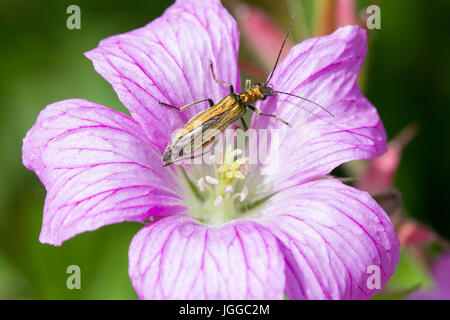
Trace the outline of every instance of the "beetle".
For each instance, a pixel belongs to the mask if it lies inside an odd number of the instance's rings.
[[[236,120],[241,119],[246,130],[247,126],[242,118],[248,109],[262,116],[272,117],[280,121],[289,126],[290,124],[276,115],[264,113],[253,105],[256,101],[264,101],[267,97],[282,94],[296,97],[316,105],[333,116],[330,112],[315,102],[300,96],[285,92],[274,90],[269,84],[279,61],[284,46],[291,31],[294,15],[291,20],[290,26],[279,52],[276,61],[267,81],[263,84],[257,83],[253,85],[250,79],[247,79],[245,83],[245,91],[236,94],[232,84],[225,81],[216,79],[213,68],[212,62],[210,62],[210,70],[212,78],[215,82],[228,85],[231,93],[215,104],[211,98],[201,100],[191,103],[179,108],[163,102],[159,102],[160,104],[177,110],[182,111],[191,106],[207,101],[211,107],[196,115],[184,125],[184,127],[177,132],[167,147],[162,158],[163,166],[169,165],[177,161],[187,159],[182,156],[187,155],[193,158],[195,152],[204,148],[214,142],[218,135]]]

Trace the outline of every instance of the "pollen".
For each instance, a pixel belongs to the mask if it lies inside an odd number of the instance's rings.
[[[240,168],[245,165],[248,159],[244,157],[245,158],[240,158],[236,160],[233,159],[242,153],[242,151],[238,149],[232,151],[231,145],[228,145],[224,157],[222,166],[217,169],[217,171],[220,175],[220,185],[223,191],[227,187],[232,185],[235,179],[245,179],[245,176]]]
[[[191,190],[184,194],[185,203],[189,210],[189,215],[199,222],[211,226],[217,226],[240,217],[248,214],[247,205],[251,199],[252,194],[247,186],[248,181],[245,180],[250,173],[250,164],[248,158],[243,155],[243,151],[239,149],[234,149],[228,144],[224,153],[216,153],[215,161],[207,166],[203,167],[191,177],[184,172],[186,190]]]

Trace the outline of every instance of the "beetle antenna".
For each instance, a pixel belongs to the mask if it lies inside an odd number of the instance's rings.
[[[276,61],[272,70],[267,81],[265,82],[264,86],[267,86],[271,79],[279,61],[282,51],[287,40],[291,31],[293,23],[295,16],[295,14],[294,14],[291,19],[289,29],[283,42],[277,57]]]
[[[290,93],[285,92],[277,91],[274,90],[273,92],[290,96],[296,97],[311,103],[317,106],[328,113],[329,114],[333,117],[335,117],[332,113],[322,106],[315,102],[306,98]]]

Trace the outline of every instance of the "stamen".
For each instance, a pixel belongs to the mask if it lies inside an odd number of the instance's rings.
[[[210,176],[205,176],[206,183],[207,182],[211,184],[216,185],[220,182],[218,180]]]
[[[241,173],[245,176],[249,173],[251,168],[250,169],[250,165],[247,161],[246,163],[244,163],[242,167],[240,169]]]
[[[231,155],[232,151],[232,149],[231,145],[227,145],[226,151],[225,152],[224,161],[224,165],[227,164],[231,163],[232,159]]]
[[[224,199],[223,198],[220,194],[219,197],[218,195],[214,202],[214,206],[216,207],[220,206],[223,202]]]
[[[245,179],[245,175],[238,169],[247,162],[247,158],[242,158],[235,160],[237,161],[232,162],[231,158],[229,153],[227,159],[231,161],[226,161],[217,171],[218,173],[222,173],[224,178],[225,177],[227,180],[231,180],[226,184],[231,184],[235,178],[240,179]]]
[[[197,181],[197,185],[200,191],[200,192],[204,192],[205,188],[205,182],[203,177],[202,177]]]
[[[244,186],[241,192],[240,197],[240,202],[243,202],[246,198],[248,194],[248,190],[247,186]]]
[[[191,211],[192,216],[201,222],[210,225],[219,225],[225,222],[238,218],[243,214],[247,214],[247,205],[239,204],[239,201],[247,204],[250,199],[247,199],[249,192],[248,187],[240,183],[236,183],[236,180],[244,180],[249,171],[248,162],[248,158],[242,157],[243,151],[238,149],[234,150],[228,145],[224,154],[216,154],[215,159],[216,163],[211,163],[211,166],[206,169],[203,176],[197,176],[198,180],[194,180],[191,184],[198,194],[197,199],[192,206]],[[220,157],[225,161],[219,165]]]

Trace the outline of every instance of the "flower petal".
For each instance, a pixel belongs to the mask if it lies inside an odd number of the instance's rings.
[[[446,251],[433,264],[433,281],[434,283],[432,287],[427,290],[420,290],[416,291],[409,296],[408,299],[417,300],[450,300],[450,252]]]
[[[161,219],[144,227],[134,238],[129,249],[129,274],[134,287],[140,298],[145,299],[282,299],[284,287],[284,262],[275,237],[268,232],[266,228],[251,221],[242,220],[227,224],[218,228],[208,228],[194,222],[186,216],[173,216]]]
[[[179,200],[170,184],[170,173],[162,167],[160,159],[149,145],[145,135],[137,123],[127,116],[103,106],[82,99],[73,99],[55,103],[46,107],[40,114],[35,125],[26,135],[23,146],[23,162],[27,168],[36,172],[47,190],[40,241],[46,243],[57,245],[79,233],[95,229],[108,224],[125,221],[143,221],[153,216],[165,216],[183,209],[174,204]]]
[[[86,53],[87,57],[93,61],[95,69],[112,85],[122,102],[130,111],[132,115],[141,125],[149,137],[157,137],[151,141],[161,152],[165,149],[174,130],[180,128],[194,115],[208,106],[206,102],[190,107],[182,112],[160,105],[160,101],[179,107],[197,101],[210,98],[217,102],[230,93],[226,85],[214,82],[211,77],[209,63],[213,62],[216,79],[224,80],[233,84],[236,90],[240,90],[240,78],[237,61],[239,42],[239,32],[235,21],[218,0],[179,0],[173,5],[159,18],[143,27],[127,33],[110,37],[100,42],[98,47]]]
[[[367,299],[377,292],[375,276],[379,275],[379,282],[381,289],[393,273],[399,260],[399,242],[391,222],[386,214],[376,202],[366,193],[345,185],[334,179],[312,181],[283,191],[270,200],[272,205],[262,211],[263,221],[283,244],[283,251],[286,261],[286,294],[292,299]]]
[[[278,128],[280,145],[276,148],[284,151],[279,155],[279,162],[271,160],[267,173],[292,185],[325,175],[343,162],[360,159],[369,159],[386,151],[386,138],[384,129],[375,108],[362,94],[357,84],[357,77],[366,52],[366,35],[364,30],[356,26],[348,26],[339,29],[329,36],[315,38],[307,40],[295,46],[275,71],[271,82],[273,89],[298,95],[314,101],[328,110],[332,115],[313,104],[295,97],[280,94],[263,102],[261,107],[264,112],[276,114],[291,124],[292,128],[272,118],[254,115],[253,124],[254,128]],[[280,183],[280,187],[286,186]]]

